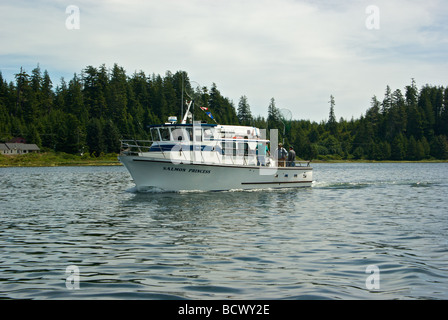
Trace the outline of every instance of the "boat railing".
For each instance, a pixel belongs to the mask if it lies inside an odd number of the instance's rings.
[[[293,161],[288,164],[288,161],[286,161],[285,167],[310,167],[311,163],[311,161],[305,161],[299,160],[301,161]]]
[[[121,140],[121,143],[120,154],[125,155],[138,155],[144,152],[148,152],[153,145],[153,141],[149,140],[142,140],[128,139],[124,139],[126,140]]]
[[[279,164],[278,160],[271,156],[258,154],[257,155],[256,150],[252,149],[245,150],[241,148],[236,148],[227,144],[224,149],[223,149],[220,143],[230,141],[227,139],[216,139],[216,144],[206,151],[208,152],[215,151],[217,163],[223,163],[227,160],[231,160],[231,164],[236,165],[242,160],[244,165],[249,165],[250,163],[254,163],[258,166],[268,166],[275,167]],[[171,156],[164,147],[163,141],[162,141],[127,139],[125,140],[121,140],[121,149],[120,154],[130,156],[141,156],[145,153],[152,151],[159,151],[164,159],[171,159]],[[200,162],[207,162],[204,157],[202,147],[198,150],[194,147],[192,149],[184,150],[180,144],[176,145],[181,148],[173,149],[178,152],[186,161],[190,160],[185,153],[192,152],[200,153],[201,158]],[[311,161],[295,160],[297,161],[287,161],[285,160],[283,165],[279,166],[288,168],[299,167],[310,167]],[[193,146],[197,146],[199,145],[194,143]]]

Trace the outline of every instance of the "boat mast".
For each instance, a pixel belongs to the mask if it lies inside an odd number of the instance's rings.
[[[189,112],[190,108],[193,103],[193,100],[192,100],[188,103],[188,107],[183,119],[181,123],[182,124],[186,124],[186,122]]]
[[[182,71],[182,85],[181,100],[181,117],[183,114],[183,107],[184,101],[183,103],[184,97],[184,74]]]

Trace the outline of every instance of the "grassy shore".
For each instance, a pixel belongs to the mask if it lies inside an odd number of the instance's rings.
[[[117,158],[117,154],[106,154],[99,157],[94,157],[87,154],[82,156],[69,154],[60,152],[45,152],[41,153],[32,153],[20,155],[0,155],[0,167],[41,167],[64,166],[104,166],[121,165]],[[398,161],[386,160],[382,161],[368,160],[353,160],[317,159],[310,163],[412,163],[416,162],[435,163],[448,162],[448,160],[436,160],[432,159],[417,161]]]
[[[93,157],[89,155],[85,155],[81,156],[58,152],[44,152],[42,153],[32,153],[20,155],[0,155],[0,167],[40,167],[63,166],[96,166],[117,165],[121,165],[117,158],[117,154],[106,154],[99,157]]]

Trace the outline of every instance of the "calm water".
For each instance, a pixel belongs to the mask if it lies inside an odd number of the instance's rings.
[[[124,167],[9,168],[0,168],[0,298],[41,299],[362,299],[448,299],[448,164],[314,164],[314,187],[305,189],[243,192],[141,194],[133,192],[131,179]],[[65,271],[69,265],[79,268],[79,282]],[[380,284],[380,289],[366,287],[366,278],[377,274],[374,284]],[[366,268],[372,264],[378,268],[375,274],[366,273]],[[79,283],[79,289],[69,290],[75,284]]]

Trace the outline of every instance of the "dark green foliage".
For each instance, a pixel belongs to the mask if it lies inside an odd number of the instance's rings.
[[[30,74],[21,68],[14,81],[7,84],[0,71],[0,142],[16,137],[24,137],[27,141],[49,149],[75,154],[88,152],[99,157],[103,153],[115,153],[119,151],[121,138],[148,139],[148,125],[167,122],[167,116],[176,116],[180,120],[186,110],[186,101],[193,97],[195,101],[194,119],[214,123],[200,107],[208,108],[217,123],[228,124],[252,125],[262,129],[278,129],[278,140],[294,147],[298,156],[304,159],[329,159],[404,160],[448,159],[448,88],[426,85],[419,90],[414,80],[403,91],[387,86],[383,98],[379,99],[375,96],[371,99],[370,106],[359,119],[337,120],[336,98],[331,95],[328,120],[319,123],[302,120],[284,119],[273,98],[267,102],[268,118],[252,115],[247,96],[242,95],[236,108],[232,101],[222,95],[214,82],[210,88],[191,85],[188,75],[185,71],[168,72],[163,76],[153,74],[149,76],[140,71],[128,76],[123,68],[115,64],[109,70],[104,64],[99,67],[88,66],[67,82],[63,78],[55,88],[47,71],[42,72],[38,65]]]
[[[90,153],[95,156],[100,156],[105,150],[105,145],[104,141],[103,128],[100,119],[96,118],[89,119],[87,126],[87,138],[86,142]]]
[[[115,124],[110,120],[105,123],[103,130],[104,144],[104,149],[106,153],[118,153],[120,149],[120,137],[119,132]]]
[[[291,130],[286,133],[286,141],[294,146],[298,156],[308,159],[334,160],[343,159],[386,160],[407,160],[448,159],[448,92],[447,88],[426,85],[419,91],[416,86],[415,82],[412,78],[411,84],[405,87],[404,95],[400,89],[393,91],[387,86],[384,97],[381,101],[374,95],[371,101],[371,107],[357,120],[348,121],[344,119],[336,120],[335,98],[331,95],[329,118],[326,122],[292,121]],[[266,127],[271,128],[276,127],[281,132],[284,126],[276,121],[274,99],[268,107],[268,119]]]
[[[253,120],[253,119],[247,97],[245,96],[241,96],[238,106],[238,115],[237,113],[239,123],[242,125],[248,126],[252,124]]]
[[[148,139],[148,125],[166,122],[169,116],[177,116],[180,120],[184,111],[188,93],[193,95],[193,90],[186,72],[180,71],[174,74],[167,72],[165,76],[156,75],[148,76],[141,70],[128,77],[124,69],[116,64],[110,70],[103,64],[98,68],[89,65],[67,82],[63,78],[55,89],[46,69],[43,73],[38,65],[29,75],[23,68],[16,74],[15,83],[6,84],[0,71],[0,141],[6,141],[14,137],[24,137],[27,141],[49,149],[75,154],[87,152],[97,156],[103,153],[114,153],[119,152],[121,138]],[[211,89],[202,88],[195,95],[196,105],[209,107],[216,121],[227,124],[238,124],[239,122],[233,103],[221,95],[214,83]],[[200,108],[196,107],[194,111],[195,120],[212,121]]]

